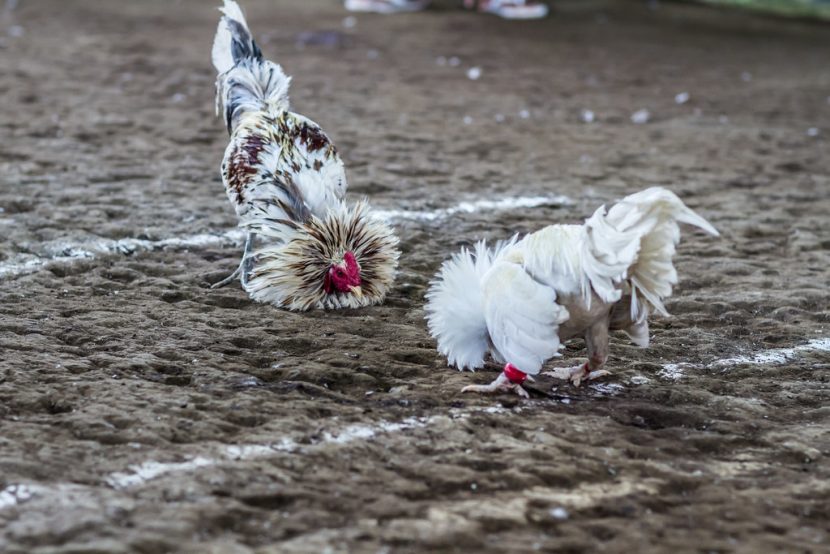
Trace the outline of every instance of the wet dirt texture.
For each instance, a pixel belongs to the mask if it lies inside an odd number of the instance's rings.
[[[379,209],[436,209],[469,200],[563,193],[574,205],[457,215],[433,222],[397,221],[404,254],[395,289],[384,306],[355,311],[288,313],[251,302],[238,287],[206,288],[236,267],[242,246],[231,242],[97,256],[4,275],[0,285],[0,547],[2,553],[159,552],[228,553],[307,552],[538,551],[827,552],[830,490],[830,361],[826,352],[805,349],[783,363],[717,365],[716,360],[798,345],[828,336],[830,241],[830,29],[825,25],[761,18],[686,5],[602,2],[559,2],[554,16],[542,22],[507,22],[442,5],[423,14],[348,19],[336,1],[246,1],[244,6],[263,51],[293,75],[293,107],[320,122],[338,144],[348,166],[351,199],[367,195]],[[25,1],[2,24],[0,43],[0,264],[58,256],[97,239],[159,239],[225,231],[236,225],[217,172],[227,136],[213,113],[213,72],[208,58],[217,17],[214,2]],[[461,396],[464,384],[490,382],[498,368],[473,374],[449,370],[426,332],[422,304],[428,281],[442,260],[461,245],[584,218],[601,204],[658,183],[669,186],[723,233],[718,240],[686,231],[676,261],[681,281],[668,305],[673,318],[652,320],[652,346],[644,351],[613,337],[608,379],[580,389],[541,379],[532,398]],[[631,114],[645,107],[651,115],[646,124],[633,124]],[[567,358],[585,356],[581,340],[566,350]],[[682,374],[663,371],[666,363],[682,363]],[[583,109],[594,111],[596,122],[582,122]],[[481,67],[480,79],[467,78],[470,67]]]

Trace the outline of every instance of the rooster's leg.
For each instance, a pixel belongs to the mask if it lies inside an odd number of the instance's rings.
[[[579,386],[582,381],[586,381],[609,375],[609,371],[601,369],[607,360],[609,347],[608,323],[604,321],[589,328],[585,336],[586,343],[589,357],[588,361],[581,365],[567,368],[558,368],[542,373],[548,376],[571,381],[575,386]]]
[[[470,385],[463,388],[461,393],[472,392],[488,394],[503,392],[513,392],[524,398],[529,398],[527,391],[518,383],[512,382],[503,371],[494,381],[487,385]]]
[[[601,369],[607,361],[609,350],[609,321],[603,321],[591,327],[586,334],[585,339],[589,358],[586,364],[584,380],[592,380],[609,374],[611,372]],[[578,385],[579,381],[574,383]]]
[[[239,265],[232,274],[220,281],[211,285],[210,289],[215,289],[223,287],[229,284],[241,275],[243,287],[247,282],[252,265],[252,261],[249,256],[252,249],[254,234],[252,233],[248,233],[246,240],[242,259]]]
[[[254,260],[252,253],[255,236],[255,234],[249,232],[247,236],[243,255],[243,259],[240,267],[242,271],[241,282],[244,289],[246,287],[250,277],[250,274],[253,268]]]

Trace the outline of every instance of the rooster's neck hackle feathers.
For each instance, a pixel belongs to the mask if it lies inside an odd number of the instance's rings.
[[[399,255],[397,238],[386,224],[372,216],[366,202],[359,202],[351,209],[344,204],[331,210],[322,218],[312,217],[304,223],[261,219],[250,222],[247,228],[273,243],[254,253],[256,264],[246,288],[253,299],[292,310],[302,311],[317,307],[327,309],[364,307],[382,302],[392,285]],[[347,293],[326,294],[324,287],[325,277],[332,264],[341,263],[346,252],[352,252],[360,269],[362,284],[362,297]]]

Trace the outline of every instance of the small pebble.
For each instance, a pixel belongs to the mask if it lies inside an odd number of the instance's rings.
[[[481,77],[482,71],[480,67],[471,67],[467,72],[467,77],[471,80],[477,80]]]
[[[650,119],[650,112],[646,109],[643,108],[633,113],[630,118],[634,124],[643,124],[647,123]]]
[[[753,77],[751,73],[746,71],[742,72],[740,77],[742,81],[747,82],[748,82],[752,81]]]
[[[528,119],[530,118],[530,114],[529,110],[525,109],[523,109],[519,111],[519,117],[523,119]]]
[[[569,514],[565,508],[561,507],[556,507],[558,508],[551,509],[550,512],[551,517],[558,520],[565,520],[569,518]]]
[[[346,16],[342,21],[342,26],[345,28],[350,29],[355,27],[357,23],[357,21],[356,17],[352,16]]]
[[[818,128],[814,127],[809,127],[806,132],[807,136],[814,137],[818,136],[820,132]]]
[[[685,104],[685,103],[689,101],[691,95],[687,92],[680,92],[682,93],[678,93],[675,97],[675,103],[679,105]]]
[[[595,121],[595,113],[592,111],[587,109],[583,109],[580,114],[580,118],[582,122],[587,123],[591,123]]]

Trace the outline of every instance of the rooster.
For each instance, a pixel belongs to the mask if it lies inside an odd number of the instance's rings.
[[[374,216],[365,201],[349,206],[344,199],[347,187],[344,165],[333,143],[317,124],[305,117],[290,111],[288,97],[289,79],[279,65],[265,59],[252,37],[240,6],[234,0],[225,0],[213,45],[212,61],[218,73],[216,84],[217,115],[223,114],[230,138],[221,169],[226,192],[246,233],[244,252],[239,266],[234,273],[212,287],[224,286],[239,277],[243,287],[253,299],[291,310],[299,310],[361,307],[381,302],[392,285],[398,258],[398,240],[390,228]],[[265,245],[255,250],[256,237],[264,239]]]
[[[497,362],[506,364],[502,372],[491,384],[466,386],[461,392],[513,391],[527,398],[521,383],[531,375],[538,374],[546,360],[558,356],[563,342],[574,337],[584,337],[589,361],[575,367],[558,369],[544,374],[571,381],[574,385],[609,374],[603,368],[608,356],[610,330],[623,330],[636,346],[649,346],[648,315],[653,312],[668,316],[663,300],[670,296],[678,276],[671,262],[680,236],[678,223],[693,225],[713,235],[719,234],[708,222],[686,207],[675,194],[659,186],[628,196],[607,211],[603,205],[582,225],[552,225],[519,239],[515,237],[489,250],[483,241],[476,244],[474,253],[465,249],[444,264],[429,287],[426,309],[429,331],[437,341],[439,351],[461,370],[483,367],[487,350]]]

